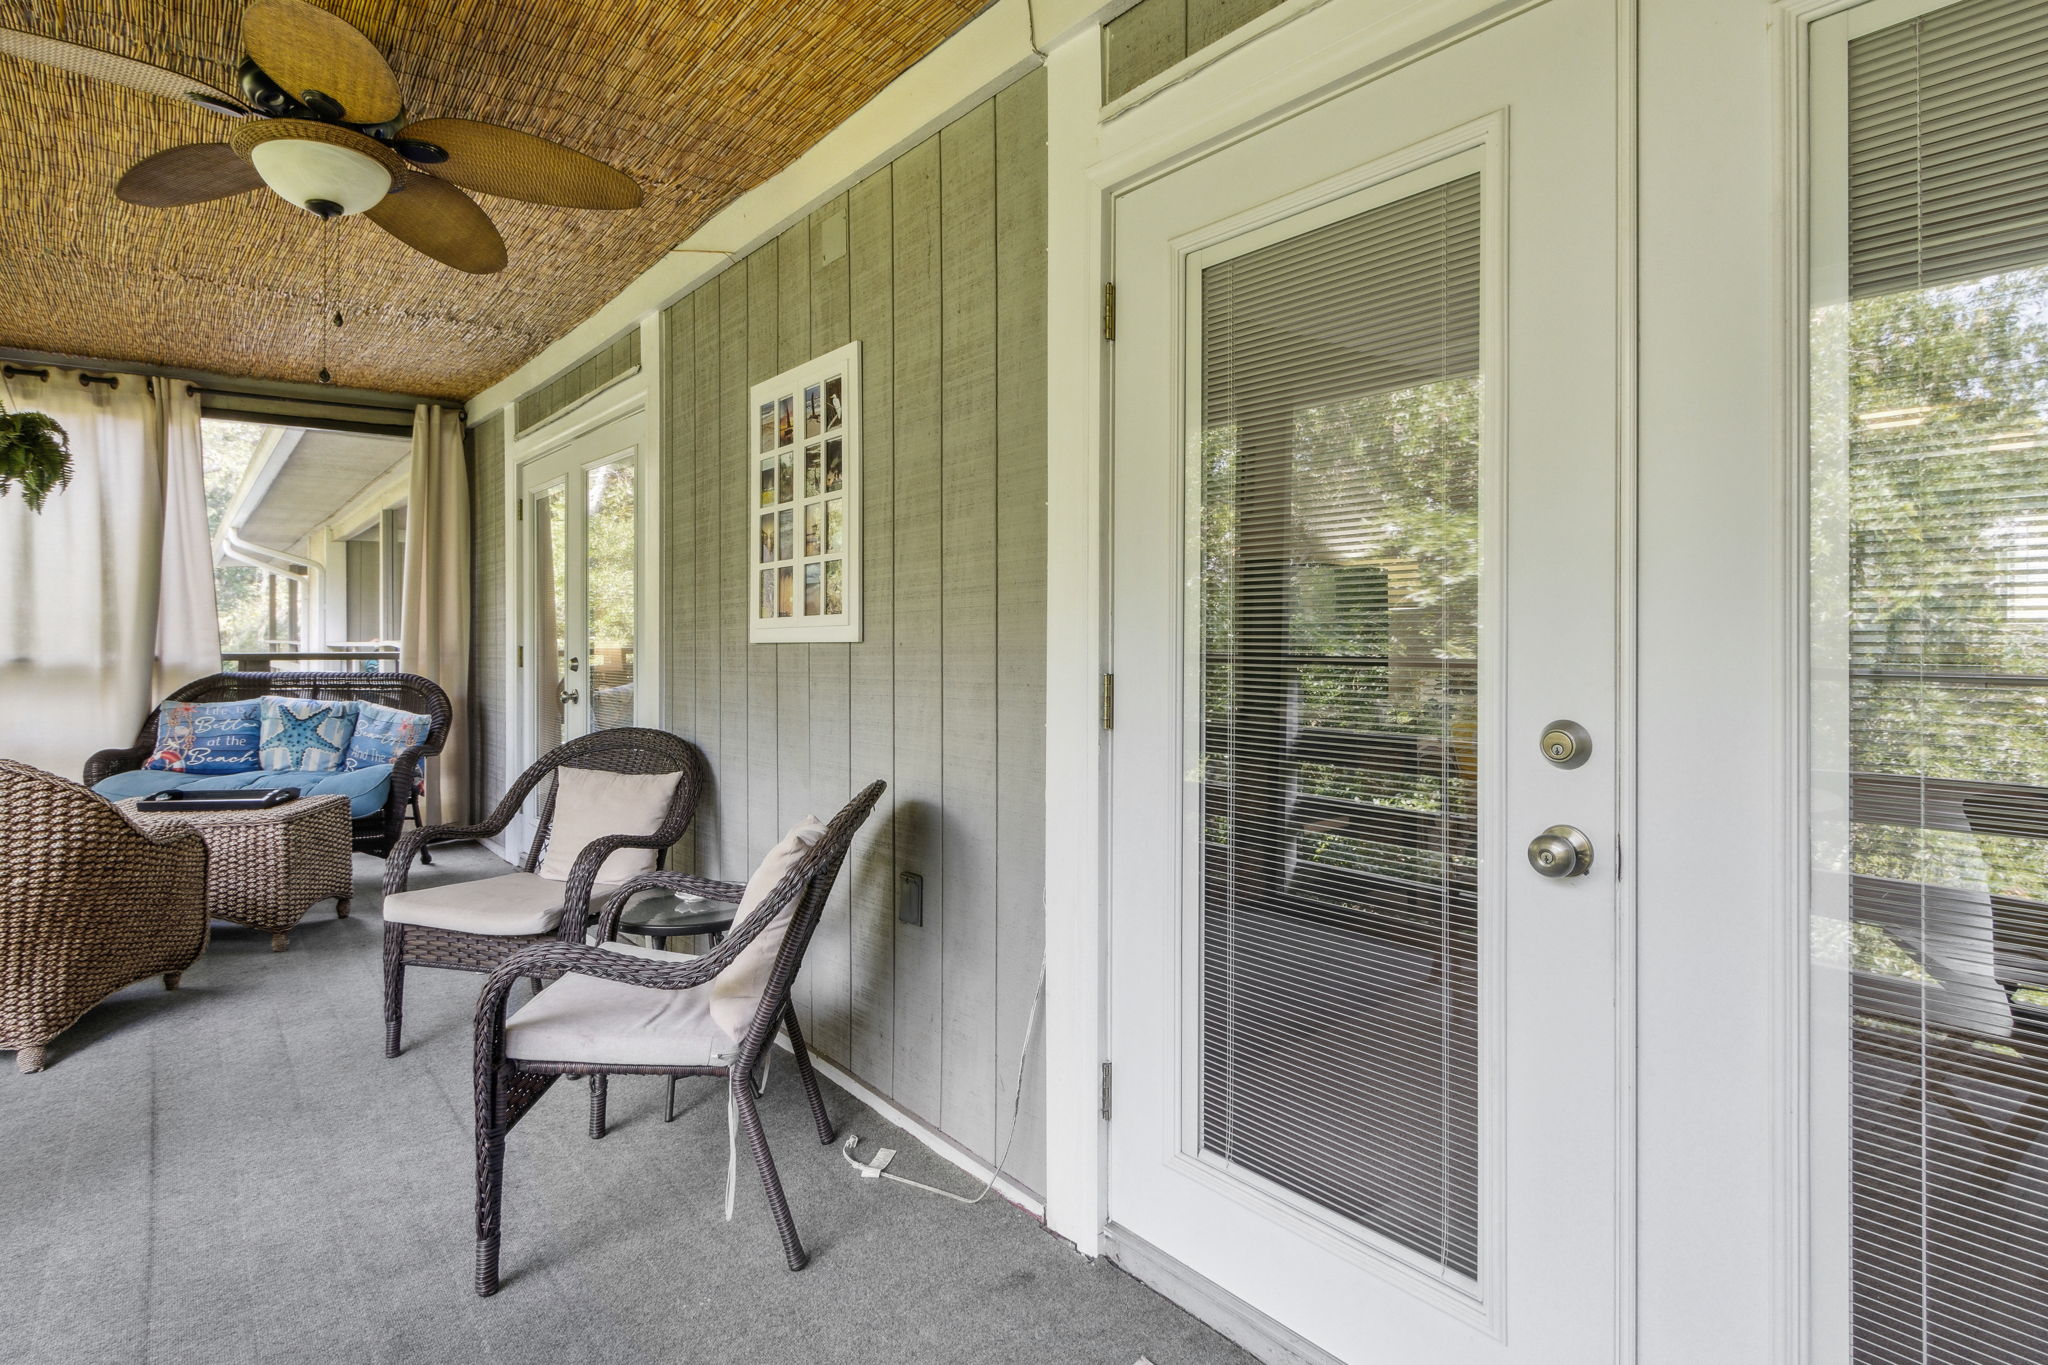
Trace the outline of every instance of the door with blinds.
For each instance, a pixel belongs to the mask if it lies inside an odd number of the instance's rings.
[[[1885,3],[1853,8],[1814,26],[1809,101],[1812,164],[1810,361],[1811,923],[1814,1362],[1881,1365],[1957,1362],[2012,1365],[2048,1359],[2048,8],[2033,0]]]
[[[520,487],[527,611],[523,654],[535,756],[589,731],[635,724],[641,546],[638,483],[641,419],[638,413],[607,423],[521,465]]]
[[[1614,9],[1598,0],[1554,0],[1264,129],[1119,197],[1115,215],[1114,569],[1108,1247],[1137,1274],[1209,1285],[1335,1359],[1403,1364],[1612,1361],[1620,1331],[1616,763],[1618,406]]]

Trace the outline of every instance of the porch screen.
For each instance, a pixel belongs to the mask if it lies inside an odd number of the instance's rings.
[[[1448,1272],[1475,1274],[1475,758],[1478,575],[1480,182],[1471,175],[1208,266],[1200,276],[1197,483],[1200,507],[1199,735],[1192,738],[1202,800],[1199,1145],[1204,1155],[1253,1183],[1395,1241]]]
[[[1820,1062],[1823,1084],[1846,1090],[1851,1341],[1855,1362],[2027,1362],[2048,1359],[2048,7],[2035,0],[1969,0],[1847,41],[1847,301],[1821,299],[1815,314],[1814,579],[1817,976],[1818,1037],[1846,1040],[1847,1067]]]

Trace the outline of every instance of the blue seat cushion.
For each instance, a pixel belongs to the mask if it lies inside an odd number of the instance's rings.
[[[385,809],[392,769],[388,764],[339,772],[255,771],[207,776],[155,770],[134,770],[114,774],[94,785],[94,792],[112,801],[154,795],[170,790],[213,791],[297,787],[305,797],[339,795],[349,798],[351,818],[359,819],[375,815]]]

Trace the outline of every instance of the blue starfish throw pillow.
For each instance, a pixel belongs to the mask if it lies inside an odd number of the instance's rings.
[[[349,748],[356,720],[356,701],[317,701],[268,696],[262,699],[260,759],[262,768],[271,771],[337,771]]]

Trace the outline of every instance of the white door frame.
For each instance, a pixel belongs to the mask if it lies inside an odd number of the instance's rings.
[[[1106,1141],[1098,1109],[1098,1071],[1106,1053],[1106,864],[1110,832],[1100,694],[1108,634],[1108,346],[1054,346],[1049,363],[1049,492],[1047,718],[1047,1077],[1047,1224],[1087,1253],[1104,1251]],[[1109,121],[1100,120],[1100,32],[1090,28],[1054,49],[1049,60],[1049,323],[1053,337],[1098,334],[1114,196],[1207,150],[1394,69],[1539,3],[1420,0],[1409,3],[1331,0],[1132,104],[1120,104]],[[1618,746],[1630,756],[1619,769],[1614,828],[1625,867],[1636,858],[1636,584],[1638,521],[1636,382],[1636,159],[1638,155],[1638,0],[1616,0],[1613,11],[1620,52],[1620,312],[1622,316],[1620,554]],[[1625,1155],[1618,1193],[1624,1226],[1619,1360],[1634,1359],[1636,1176],[1636,1114],[1623,1103],[1617,1149]],[[1636,1094],[1636,876],[1623,876],[1620,946],[1620,1094]],[[1212,1294],[1205,1317],[1238,1333],[1258,1329]],[[1695,0],[1639,0],[1667,8]]]
[[[525,440],[507,440],[504,461],[504,515],[506,555],[507,666],[505,703],[507,720],[506,769],[508,780],[534,762],[537,730],[527,669],[519,663],[532,645],[532,526],[520,516],[526,497],[522,482],[528,465],[558,454],[587,435],[620,421],[634,422],[636,447],[635,504],[638,556],[637,657],[657,662],[647,673],[645,691],[636,673],[636,714],[644,724],[661,715],[660,617],[662,554],[660,417],[654,395],[659,387],[633,380],[577,411],[564,426],[546,425]],[[522,855],[531,838],[531,813],[523,813],[493,846],[502,856]],[[507,406],[505,421],[512,421],[516,408]],[[643,334],[643,357],[650,339]],[[645,362],[640,375],[650,373]]]

